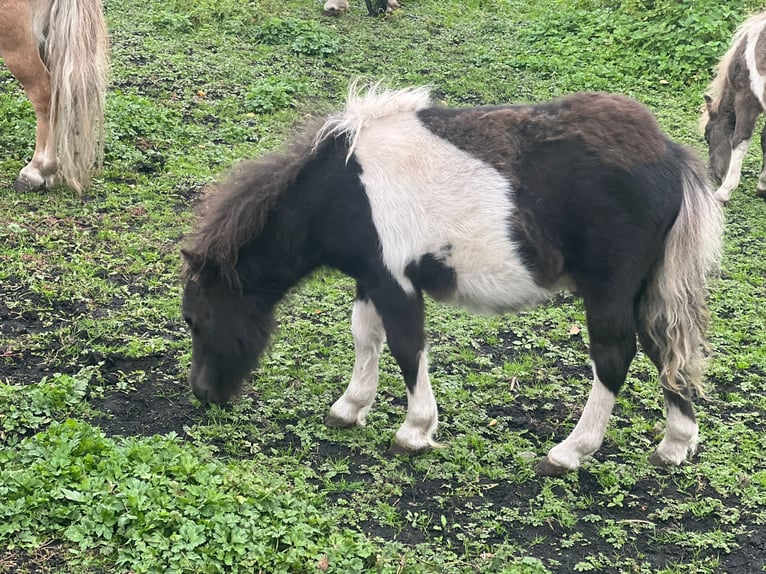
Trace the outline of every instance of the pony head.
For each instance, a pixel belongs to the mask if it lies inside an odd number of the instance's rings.
[[[192,335],[192,362],[188,381],[194,394],[202,403],[225,403],[240,390],[242,383],[256,365],[258,358],[267,344],[273,323],[273,305],[268,304],[258,292],[248,291],[224,279],[216,265],[206,261],[190,251],[183,251],[186,267],[186,280],[183,292],[182,305],[183,317]]]

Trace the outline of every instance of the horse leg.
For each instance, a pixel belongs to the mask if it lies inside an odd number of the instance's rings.
[[[756,192],[759,197],[766,197],[766,124],[761,132],[760,139],[763,161],[761,174],[760,174],[757,186],[757,192]]]
[[[586,298],[586,309],[591,342],[590,353],[593,366],[594,379],[587,402],[580,418],[570,435],[562,442],[551,449],[546,457],[536,465],[535,470],[542,475],[559,475],[578,468],[584,459],[595,452],[601,446],[618,391],[624,383],[629,366],[636,352],[635,324],[632,312],[632,304],[628,301],[615,301],[612,305],[594,304],[589,305]]]
[[[381,317],[384,326],[389,349],[400,367],[406,386],[408,403],[406,416],[404,422],[397,432],[390,450],[391,454],[404,453],[420,453],[439,446],[433,439],[438,423],[438,410],[430,383],[425,346],[424,319],[424,304],[421,292],[406,293],[397,283],[391,283],[379,286],[369,293]]]
[[[661,467],[677,466],[695,454],[698,446],[698,429],[692,401],[678,393],[667,388],[667,385],[662,385],[666,408],[666,427],[665,434],[654,454],[649,457],[650,464]],[[642,347],[661,375],[663,370],[662,354],[661,350],[648,334],[638,318],[638,334]]]
[[[367,298],[361,287],[357,284],[357,294],[352,313],[352,329],[355,351],[355,361],[351,380],[345,392],[332,406],[324,422],[330,427],[343,428],[359,425],[364,427],[366,415],[374,401],[377,392],[379,355],[385,340],[385,332],[381,318],[371,300]]]
[[[753,105],[752,96],[738,94],[735,98],[735,126],[731,142],[731,154],[727,172],[720,186],[714,195],[720,202],[727,202],[730,198],[732,192],[739,185],[743,160],[746,155],[755,126],[755,122],[760,111],[759,107]]]
[[[15,191],[29,191],[54,184],[58,165],[55,149],[55,138],[49,121],[50,113],[51,80],[48,70],[40,58],[37,40],[32,32],[30,15],[29,26],[17,26],[0,48],[6,64],[11,72],[23,86],[35,111],[36,117],[36,144],[33,158],[21,171],[14,185]]]

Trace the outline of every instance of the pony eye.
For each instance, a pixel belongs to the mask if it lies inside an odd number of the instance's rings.
[[[184,321],[189,328],[193,328],[193,323],[192,319],[188,316],[186,315],[185,314],[183,318],[184,320]]]

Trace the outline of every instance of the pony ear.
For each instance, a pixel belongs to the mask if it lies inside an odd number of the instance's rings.
[[[186,249],[182,248],[181,250],[181,254],[187,266],[194,267],[199,267],[201,264],[203,259],[201,255],[195,252],[190,251]]]
[[[704,94],[704,98],[707,109],[710,110],[713,101],[711,96],[708,94]]]

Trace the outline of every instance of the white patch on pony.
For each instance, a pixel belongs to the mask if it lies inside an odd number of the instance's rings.
[[[385,92],[383,99],[370,98],[353,104],[353,112],[345,123],[356,125],[355,155],[362,168],[361,179],[372,207],[372,217],[381,242],[383,263],[406,292],[414,293],[414,287],[405,273],[406,267],[426,254],[441,254],[445,264],[455,270],[457,288],[452,301],[478,312],[495,313],[516,310],[538,303],[550,296],[551,290],[538,286],[509,235],[509,220],[514,208],[510,183],[494,168],[432,133],[418,120],[415,110],[427,103],[418,99],[427,92],[406,90],[398,93]],[[384,107],[390,110],[388,114],[379,113]],[[337,125],[344,125],[344,119],[339,117]]]
[[[587,402],[580,419],[571,433],[565,440],[551,449],[547,455],[548,461],[557,466],[571,470],[578,468],[584,459],[595,452],[601,446],[606,431],[607,425],[617,397],[599,380],[594,367],[594,380]]]
[[[395,438],[395,443],[404,450],[411,452],[417,452],[440,447],[433,439],[438,423],[438,414],[437,405],[432,390],[428,373],[428,364],[425,350],[419,354],[418,372],[416,385],[413,393],[407,390],[408,406],[404,423],[397,432]]]
[[[667,464],[677,466],[693,456],[696,452],[699,442],[698,426],[696,422],[683,414],[679,408],[671,403],[667,404],[667,425],[665,435],[652,458]]]
[[[349,148],[346,160],[348,161],[355,150],[357,139],[361,131],[371,122],[377,119],[407,112],[413,112],[431,106],[430,91],[429,87],[412,87],[396,91],[383,88],[380,82],[373,84],[365,89],[359,86],[357,82],[352,82],[349,87],[349,92],[344,110],[330,117],[318,131],[314,141],[314,148],[329,137],[345,135],[348,141]]]
[[[722,202],[727,202],[730,198],[732,192],[738,186],[740,181],[742,164],[750,143],[750,138],[742,142],[732,150],[727,173],[721,185],[715,193],[715,198]]]
[[[373,403],[377,392],[379,356],[385,339],[385,332],[382,321],[372,302],[356,300],[354,304],[352,315],[352,330],[355,347],[355,361],[351,380],[345,392],[332,406],[329,413],[330,418],[343,422],[345,426],[365,426],[365,417]]]
[[[748,31],[747,42],[745,48],[745,57],[750,79],[751,90],[758,99],[762,108],[766,109],[766,101],[765,97],[766,83],[766,78],[758,70],[756,52],[756,47],[760,34],[764,33],[764,29],[756,29]]]

